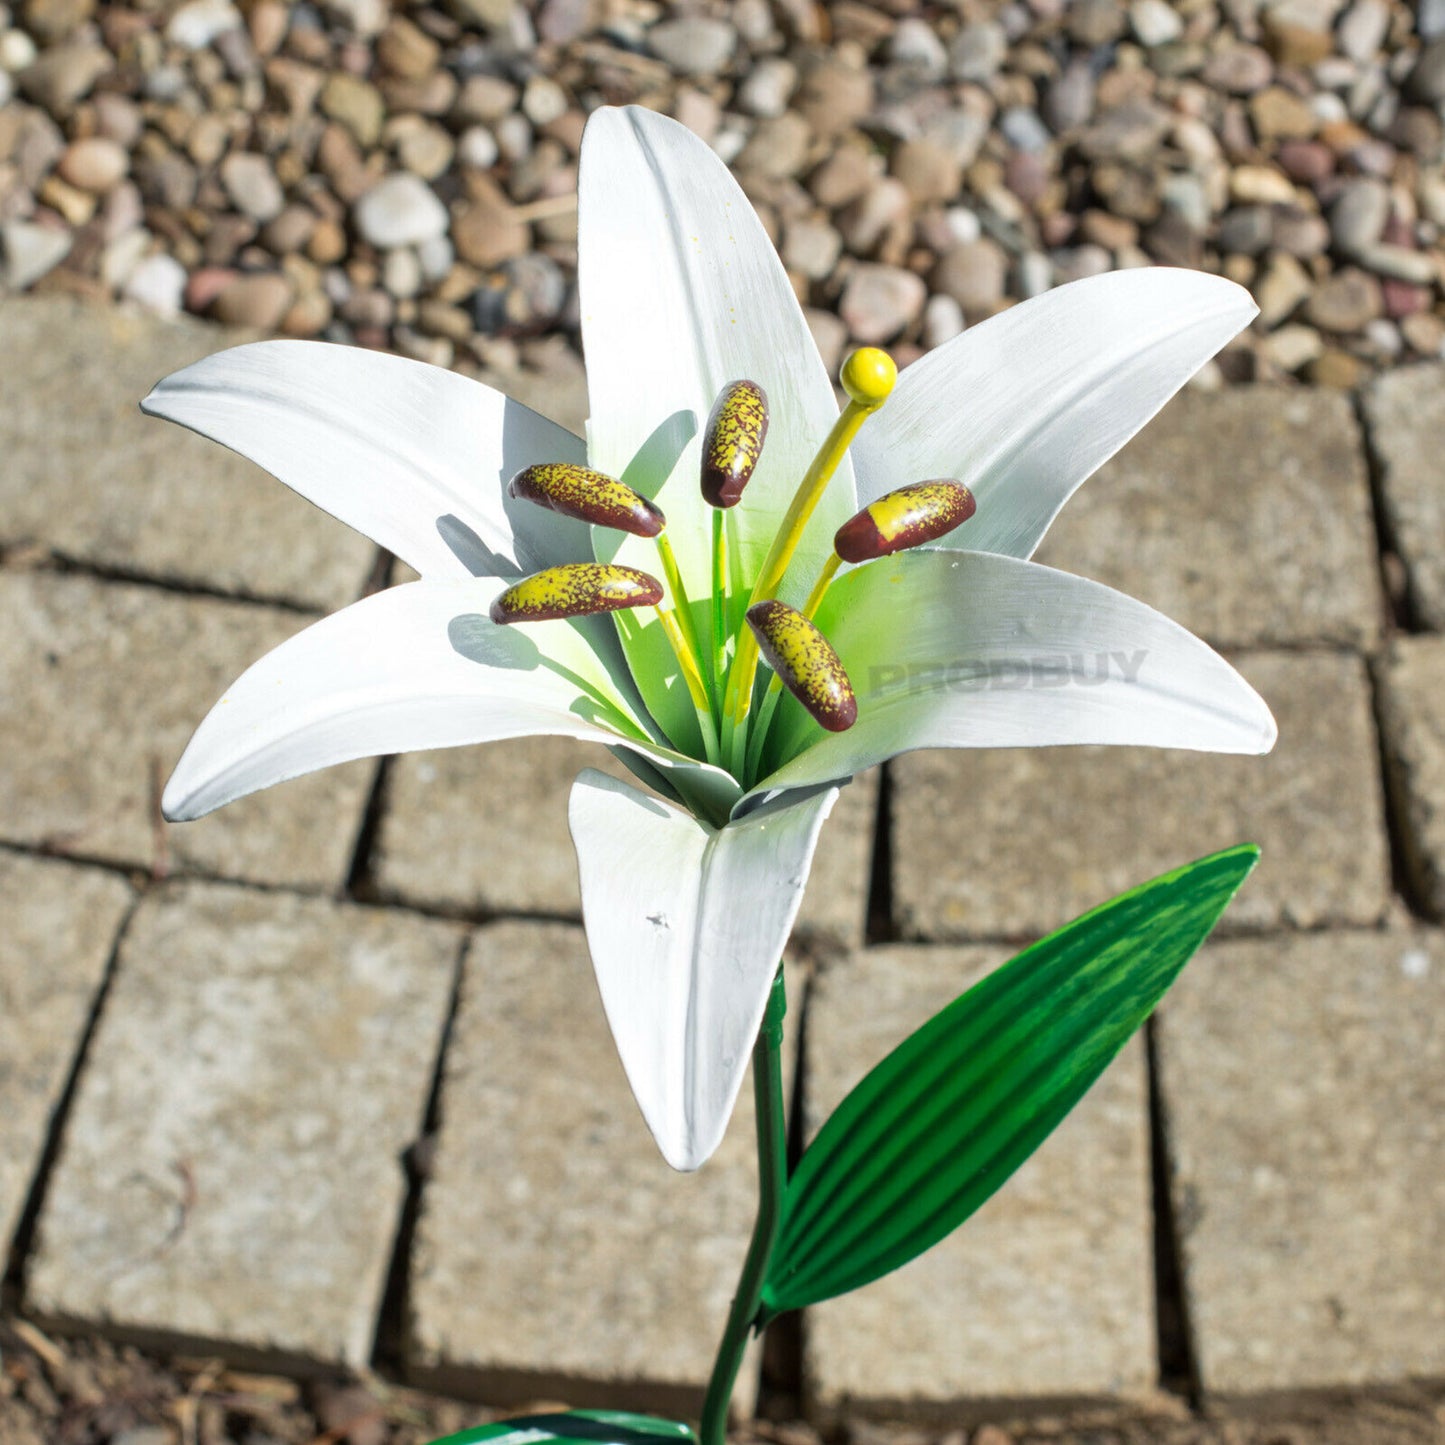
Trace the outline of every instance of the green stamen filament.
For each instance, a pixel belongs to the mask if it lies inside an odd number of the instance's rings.
[[[675,555],[664,530],[654,538],[672,599],[674,613],[679,624],[694,676],[699,674],[703,653],[698,640],[687,595]],[[712,710],[711,689],[704,689],[705,703],[710,715]]]
[[[716,764],[719,759],[719,743],[708,695],[699,672],[695,656],[688,648],[675,615],[659,606],[656,610],[659,621],[677,660],[683,678],[696,711],[707,759],[711,763]]]
[[[726,654],[727,545],[725,527],[725,510],[716,507],[712,512],[712,582],[711,611],[712,671],[713,686],[720,701],[725,680]]]

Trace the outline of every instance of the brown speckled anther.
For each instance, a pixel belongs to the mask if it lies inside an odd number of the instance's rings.
[[[656,579],[637,569],[613,564],[575,563],[548,568],[507,589],[491,603],[490,619],[497,624],[549,621],[660,603],[664,590]]]
[[[845,732],[857,719],[857,705],[854,690],[837,653],[816,626],[801,612],[779,601],[771,600],[756,604],[745,614],[756,637],[762,655],[788,689],[819,724],[831,732]]]
[[[975,514],[976,502],[970,490],[954,480],[929,480],[896,489],[861,510],[835,533],[834,543],[837,554],[844,562],[857,563],[888,555],[942,537]]]
[[[756,383],[744,380],[730,383],[719,395],[710,414],[704,436],[701,471],[701,491],[710,506],[726,509],[737,504],[758,462],[768,429],[768,411],[765,393]]]
[[[573,463],[546,463],[532,465],[518,472],[511,480],[508,488],[510,495],[535,502],[563,515],[643,537],[656,537],[663,530],[666,520],[662,510],[625,483],[600,472]]]

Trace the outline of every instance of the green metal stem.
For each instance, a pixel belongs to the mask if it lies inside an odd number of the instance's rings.
[[[786,997],[781,965],[774,980],[752,1059],[759,1171],[759,1207],[752,1237],[706,1393],[700,1424],[700,1445],[725,1445],[728,1407],[750,1333],[758,1317],[766,1271],[777,1238],[784,1190],[787,1182],[786,1141],[782,1071],[782,1042]]]

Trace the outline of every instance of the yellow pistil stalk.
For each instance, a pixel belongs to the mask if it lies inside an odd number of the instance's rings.
[[[875,348],[863,348],[853,353],[844,364],[840,379],[849,401],[804,475],[755,582],[750,599],[750,607],[774,597],[810,519],[827,486],[864,421],[884,404],[896,383],[897,368],[887,353]],[[731,754],[735,775],[746,763],[742,738],[751,700],[759,653],[756,639],[749,628],[739,635],[737,652],[729,673],[723,711],[724,744]]]

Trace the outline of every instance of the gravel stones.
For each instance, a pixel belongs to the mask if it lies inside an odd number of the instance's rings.
[[[285,203],[284,193],[265,157],[245,152],[233,152],[224,158],[219,171],[221,182],[236,209],[253,221],[260,223],[271,221],[281,213]]]
[[[432,354],[407,303],[453,305],[491,283],[496,268],[536,254],[571,290],[576,264],[576,216],[566,210],[587,111],[633,101],[682,118],[739,173],[769,233],[807,260],[789,261],[804,306],[837,314],[855,261],[911,271],[930,293],[889,342],[924,349],[961,299],[967,318],[1105,269],[1148,263],[1204,267],[1262,292],[1281,255],[1302,262],[1310,293],[1323,292],[1310,328],[1327,339],[1324,353],[1298,332],[1271,341],[1269,331],[1300,322],[1314,295],[1281,306],[1277,296],[1218,372],[1227,380],[1325,375],[1335,382],[1437,352],[1444,329],[1445,185],[1433,80],[1437,43],[1424,10],[1413,27],[1400,0],[1280,1],[1201,10],[1149,0],[1053,0],[996,11],[845,5],[829,29],[806,4],[624,11],[577,0],[450,0],[395,11],[378,0],[284,8],[273,1],[196,0],[172,8],[163,24],[137,28],[87,0],[29,0],[22,28],[0,26],[0,64],[35,106],[0,128],[0,157],[12,152],[21,186],[0,169],[0,218],[105,234],[58,261],[60,286],[119,293],[142,255],[162,251],[188,272],[183,303],[205,312],[216,304],[215,268],[282,278],[245,284],[221,312],[302,333]],[[394,172],[421,179],[451,215],[452,255],[377,258],[354,207]],[[932,279],[950,275],[954,246],[987,238],[1004,256],[1003,277]],[[478,326],[450,350],[449,365],[484,365],[497,332],[496,307],[473,306]],[[576,352],[575,306],[526,323],[553,328]],[[268,230],[288,204],[315,218]],[[134,178],[141,203],[102,200]],[[85,175],[87,148],[121,146]]]
[[[646,32],[649,50],[677,73],[692,77],[713,76],[726,67],[736,49],[737,33],[726,21],[703,16],[686,16],[656,23]]]
[[[359,199],[353,208],[353,220],[362,239],[378,249],[420,245],[446,236],[449,222],[448,212],[431,187],[417,176],[405,173],[395,173],[382,179]]]
[[[12,220],[0,224],[0,279],[7,289],[24,290],[58,266],[69,253],[74,239],[68,231],[24,221]]]
[[[850,272],[839,306],[839,313],[855,343],[876,345],[893,339],[920,315],[927,297],[927,289],[923,281],[913,273],[896,267],[862,264]]]

